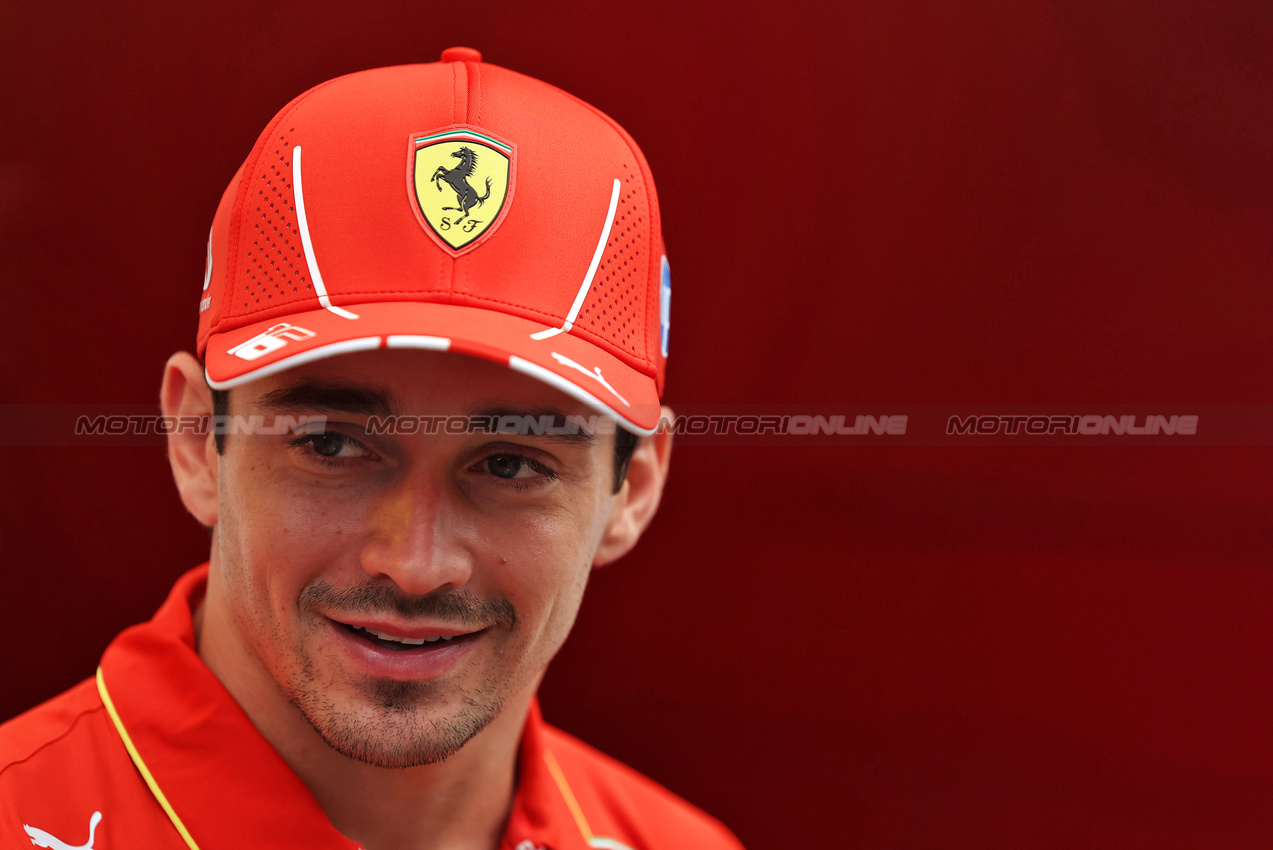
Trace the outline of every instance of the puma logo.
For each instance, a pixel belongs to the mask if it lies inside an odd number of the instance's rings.
[[[31,839],[31,843],[37,847],[48,848],[52,850],[92,850],[94,844],[96,827],[102,819],[101,811],[94,811],[90,819],[90,835],[87,843],[79,846],[70,845],[40,829],[24,824],[23,828]]]
[[[554,351],[551,353],[553,358],[563,365],[572,368],[597,381],[607,389],[626,406],[631,406],[606,379],[602,375],[600,367],[596,367],[591,371],[573,360]]]

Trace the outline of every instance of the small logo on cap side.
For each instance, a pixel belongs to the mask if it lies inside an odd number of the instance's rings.
[[[244,360],[252,361],[287,345],[287,340],[300,341],[316,336],[316,332],[284,322],[273,326],[264,332],[227,350],[227,353]]]
[[[564,366],[572,368],[597,381],[626,406],[631,406],[629,402],[603,377],[600,367],[594,367],[592,371],[566,356],[554,351],[550,355]]]
[[[486,133],[467,127],[459,127],[430,134],[412,135],[410,166],[408,170],[409,185],[419,219],[444,248],[456,255],[474,247],[497,226],[507,209],[512,192],[514,149],[512,145]]]

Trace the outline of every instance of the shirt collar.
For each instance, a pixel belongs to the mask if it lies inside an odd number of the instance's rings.
[[[256,728],[227,690],[196,653],[192,613],[206,591],[207,563],[181,576],[153,619],[122,632],[106,649],[99,672],[99,687],[117,728],[138,767],[176,827],[190,836],[188,845],[205,849],[234,846],[303,846],[317,850],[356,850],[358,845],[341,835],[331,824],[310,791]],[[518,787],[501,848],[571,850],[587,848],[571,806],[552,771],[552,756],[546,746],[538,701],[532,701],[518,755]]]

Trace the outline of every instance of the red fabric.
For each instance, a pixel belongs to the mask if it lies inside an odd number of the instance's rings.
[[[195,652],[192,611],[204,594],[208,568],[206,564],[183,575],[154,619],[121,633],[102,656],[101,675],[121,723],[167,801],[200,848],[304,847],[310,850],[353,850],[358,846],[335,830],[306,786],[254,727],[251,721]],[[92,814],[102,813],[92,838],[95,848],[185,848],[184,841],[135,766],[102,701],[95,681],[91,679],[0,727],[0,844],[18,846],[42,830],[72,846],[86,844]],[[634,848],[731,849],[741,846],[719,823],[646,778],[544,723],[536,701],[528,716],[519,755],[518,790],[500,850],[587,850],[589,837],[602,837]],[[587,823],[580,824],[548,764],[557,763]]]

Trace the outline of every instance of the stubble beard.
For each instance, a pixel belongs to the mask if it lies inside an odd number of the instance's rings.
[[[322,687],[315,678],[313,660],[308,657],[301,671],[292,677],[284,691],[289,701],[329,747],[347,758],[379,768],[402,769],[440,763],[456,753],[499,715],[509,695],[508,688],[488,678],[478,690],[457,693],[462,707],[448,712],[441,688],[432,682],[405,682],[376,678],[354,686],[358,707],[341,705],[329,697],[330,689]]]

